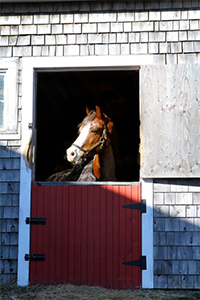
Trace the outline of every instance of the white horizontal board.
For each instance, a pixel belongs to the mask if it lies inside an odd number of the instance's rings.
[[[141,161],[141,177],[144,178],[196,177],[200,176],[200,156],[199,133],[200,84],[200,65],[167,65],[163,66],[142,66],[140,72],[140,115],[141,125],[140,129],[141,135],[141,143],[140,147]]]

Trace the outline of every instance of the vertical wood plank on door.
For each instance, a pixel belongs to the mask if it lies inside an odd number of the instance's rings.
[[[70,189],[66,186],[67,187],[63,187],[63,209],[62,213],[63,219],[63,240],[62,238],[63,246],[63,281],[64,283],[68,283],[69,273],[69,258],[70,260],[69,253],[69,244],[70,242],[68,236],[69,238],[69,229],[70,231],[69,224],[69,217],[70,205],[69,201],[70,195]]]
[[[82,191],[81,186],[77,186],[77,187],[75,190],[75,197],[74,201],[75,209],[75,234],[75,252],[74,256],[75,264],[75,274],[77,274],[75,277],[75,283],[76,285],[80,285],[81,283],[80,279],[81,277],[81,261],[80,256],[81,258],[81,234],[82,226],[81,222],[82,222],[81,214],[82,204],[81,202],[82,198],[81,199]]]
[[[81,284],[86,285],[87,285],[88,279],[88,254],[87,256],[88,248],[88,235],[87,237],[88,226],[87,222],[83,221],[83,220],[87,220],[88,216],[88,201],[87,203],[88,192],[87,188],[84,186],[82,186],[82,228],[81,248],[82,255],[81,259],[82,263],[81,270],[82,271],[81,276]]]
[[[42,227],[38,228],[41,230],[44,230],[44,242],[43,240],[44,246],[44,252],[46,259],[46,266],[44,267],[43,276],[44,284],[48,284],[49,282],[49,277],[51,266],[50,262],[51,254],[49,250],[51,246],[50,241],[50,237],[51,233],[49,224],[51,223],[50,202],[49,204],[51,197],[50,198],[51,190],[46,188],[43,197],[44,201],[43,203],[45,212],[43,214],[43,218],[46,214],[48,217],[46,218],[46,222],[47,226],[45,225],[41,225],[44,227],[40,228]]]
[[[100,230],[101,226],[100,215],[101,210],[100,191],[100,187],[98,186],[94,188],[94,199],[93,199],[95,203],[94,212],[94,233],[95,231],[94,238],[94,285],[98,285],[100,284],[101,272],[101,267],[100,269],[101,262],[101,258],[102,260],[100,249],[101,245],[100,240]]]

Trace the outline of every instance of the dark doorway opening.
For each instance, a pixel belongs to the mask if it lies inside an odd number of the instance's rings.
[[[139,71],[118,71],[74,71],[52,72],[37,72],[36,112],[35,116],[36,140],[35,181],[44,181],[53,173],[66,169],[71,168],[70,164],[64,159],[65,152],[77,136],[77,126],[86,115],[85,111],[86,105],[90,109],[94,109],[96,104],[100,107],[102,112],[108,115],[114,123],[119,140],[119,149],[120,157],[117,178],[118,181],[139,181]]]

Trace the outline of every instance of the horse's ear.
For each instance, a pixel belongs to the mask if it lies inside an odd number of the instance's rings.
[[[96,111],[97,117],[101,118],[101,111],[99,107],[97,105],[96,107]]]
[[[88,107],[86,105],[86,114],[89,115],[90,113],[90,111]]]
[[[99,156],[100,155],[96,154],[94,159],[93,166],[93,172],[96,178],[99,179],[100,179],[101,174],[100,169],[100,161]]]

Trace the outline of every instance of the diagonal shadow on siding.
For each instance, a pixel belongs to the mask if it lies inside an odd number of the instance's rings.
[[[200,282],[199,272],[200,266],[200,183],[199,179],[169,179],[167,180],[155,180],[154,183],[154,269],[155,279],[154,286],[157,288],[200,288]]]

